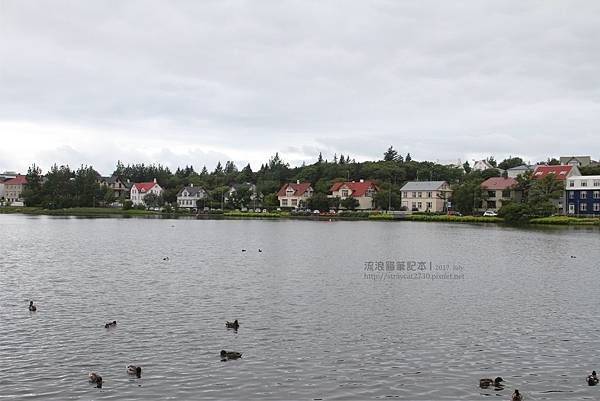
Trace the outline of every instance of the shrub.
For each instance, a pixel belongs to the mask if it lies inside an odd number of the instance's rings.
[[[130,200],[125,200],[123,203],[123,210],[128,210],[132,209],[133,205],[133,202]]]

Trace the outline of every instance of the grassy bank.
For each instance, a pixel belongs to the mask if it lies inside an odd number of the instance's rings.
[[[289,213],[285,212],[263,212],[259,213],[255,212],[246,212],[232,211],[230,212],[224,212],[223,215],[225,217],[248,218],[282,218],[289,217]]]
[[[529,221],[530,224],[559,225],[600,225],[600,218],[568,217],[570,216],[551,216],[553,217],[534,218]]]

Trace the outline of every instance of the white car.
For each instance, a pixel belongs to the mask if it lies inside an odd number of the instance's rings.
[[[320,211],[318,210],[313,210],[313,214],[320,214]]]
[[[488,210],[484,212],[483,216],[486,217],[494,217],[498,216],[498,213],[492,210]]]

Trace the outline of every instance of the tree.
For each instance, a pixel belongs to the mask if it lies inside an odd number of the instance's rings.
[[[473,214],[476,208],[481,207],[485,197],[484,191],[482,191],[481,184],[484,180],[476,177],[468,180],[463,183],[454,186],[451,197],[453,208],[465,214]]]
[[[396,150],[395,151],[391,145],[384,154],[384,156],[383,160],[386,161],[397,161],[398,159],[398,153]]]
[[[263,200],[263,206],[268,209],[274,209],[278,207],[279,205],[279,201],[277,196],[274,192],[270,194],[266,195]]]
[[[325,194],[321,193],[313,193],[312,197],[309,198],[306,205],[308,209],[313,210],[329,210],[330,206],[330,199]]]
[[[546,164],[549,165],[560,165],[560,161],[558,159],[554,158],[548,158]]]
[[[407,153],[406,157],[404,159],[405,162],[409,162],[413,160],[412,159],[410,153]]]
[[[323,163],[323,157],[321,152],[319,152],[318,158],[317,162],[318,164]]]
[[[505,202],[501,207],[498,212],[498,216],[504,219],[506,223],[517,224],[521,224],[526,223],[529,219],[530,212],[529,207],[527,204],[515,202]]]
[[[542,178],[534,181],[529,193],[528,200],[530,204],[537,204],[553,200],[561,197],[564,190],[562,182],[556,178],[555,174],[548,174]]]
[[[143,197],[144,205],[145,203],[147,209],[156,208],[157,208],[163,205],[164,203],[162,196],[156,195],[155,193],[151,192],[150,192]]]
[[[472,170],[468,161],[466,161],[462,166],[466,174],[472,173],[471,172]]]
[[[521,197],[523,203],[527,203],[529,198],[529,192],[531,188],[534,183],[533,176],[533,171],[526,171],[525,173],[521,174],[516,177],[517,184],[514,189],[522,193],[522,199]]]
[[[353,196],[349,196],[347,197],[341,201],[341,206],[346,209],[351,210],[357,209],[355,208],[359,206],[359,201],[355,198]]]
[[[505,159],[500,163],[498,164],[498,168],[505,170],[515,167],[523,165],[524,163],[522,159],[518,157],[514,157],[510,156],[509,157]]]
[[[42,170],[34,163],[28,170],[26,177],[27,181],[27,184],[22,193],[22,197],[24,198],[24,202],[26,206],[41,206],[43,193],[42,192]]]
[[[219,175],[223,174],[223,169],[221,164],[219,160],[218,162],[213,173],[215,175]]]
[[[490,156],[487,160],[490,165],[494,167],[497,167],[497,163],[494,157],[492,156]]]

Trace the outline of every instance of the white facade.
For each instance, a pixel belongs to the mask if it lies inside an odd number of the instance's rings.
[[[134,183],[131,189],[130,194],[130,199],[134,205],[138,205],[142,204],[145,205],[143,198],[150,193],[154,193],[158,196],[162,195],[163,189],[156,183],[155,179],[153,183]]]
[[[596,175],[594,176],[571,176],[566,179],[566,190],[600,190],[600,175]]]
[[[180,208],[184,208],[193,209],[197,208],[198,201],[206,198],[207,194],[205,190],[201,188],[194,187],[192,183],[189,187],[184,187],[178,194],[177,199],[177,203]]]

